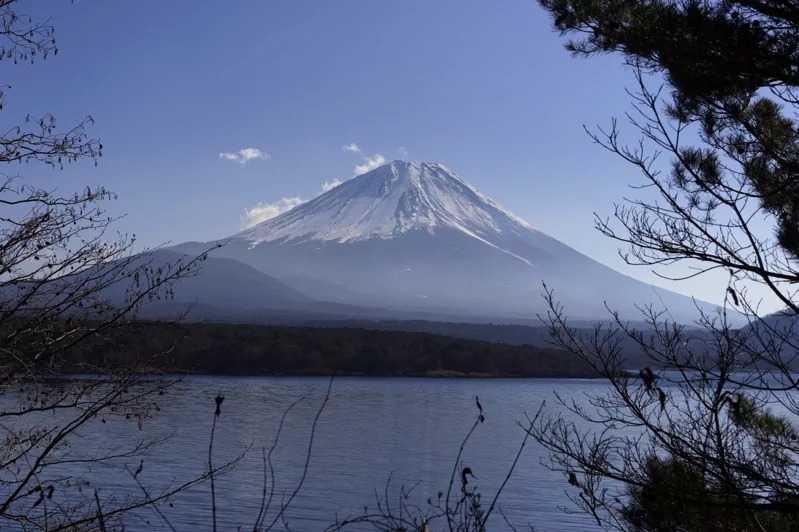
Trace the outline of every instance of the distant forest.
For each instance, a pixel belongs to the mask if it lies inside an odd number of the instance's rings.
[[[84,347],[77,356],[78,368],[85,364],[101,367],[128,367],[139,363],[143,368],[166,372],[237,375],[326,375],[335,372],[341,375],[390,376],[541,377],[594,377],[593,370],[571,353],[551,348],[469,340],[426,333],[341,327],[306,327],[193,323],[188,324],[138,323],[103,340]]]
[[[311,321],[297,324],[315,327],[348,327],[372,330],[418,332],[484,342],[532,346],[548,349],[560,349],[554,346],[547,327],[542,324],[535,326],[516,324],[456,322],[445,322],[422,320],[351,320]],[[625,368],[632,369],[644,367],[648,362],[637,341],[627,335],[622,334],[615,337],[625,362]],[[592,337],[597,322],[585,322],[573,319],[570,323],[576,333]],[[630,321],[627,325],[637,328],[648,338],[651,325],[641,322]],[[691,344],[698,354],[705,349],[701,342]],[[615,325],[610,322],[603,322],[603,327],[616,329]],[[702,336],[698,330],[697,335]]]
[[[421,320],[365,320],[350,319],[346,320],[325,320],[310,321],[300,325],[316,327],[342,327],[412,332],[420,332],[472,340],[504,343],[514,345],[530,345],[542,347],[550,347],[549,334],[547,329],[542,323],[536,326],[519,324],[455,322]]]

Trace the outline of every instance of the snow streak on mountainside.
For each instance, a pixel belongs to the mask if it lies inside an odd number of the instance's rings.
[[[255,245],[265,242],[280,241],[290,243],[298,243],[312,240],[329,242],[348,243],[374,238],[390,239],[412,231],[421,230],[433,235],[440,229],[454,229],[529,263],[529,258],[521,256],[503,244],[510,238],[527,240],[541,234],[528,224],[487,197],[441,164],[394,161],[342,184],[328,192],[277,217],[253,227],[237,235]]]

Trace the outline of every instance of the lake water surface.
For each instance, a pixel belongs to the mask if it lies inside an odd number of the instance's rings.
[[[474,481],[489,502],[508,470],[525,434],[516,423],[533,414],[546,399],[548,413],[558,413],[553,391],[572,398],[602,391],[606,384],[600,380],[538,379],[436,379],[340,377],[334,380],[330,399],[319,419],[310,466],[303,488],[286,513],[292,531],[319,531],[334,523],[337,518],[371,509],[391,478],[390,499],[397,498],[399,486],[415,486],[407,503],[425,506],[428,497],[436,499],[438,491],[446,491],[459,447],[477,415],[474,397],[479,395],[486,417],[466,447],[461,461],[478,477]],[[113,436],[121,444],[143,436],[172,434],[170,439],[146,456],[140,480],[153,492],[201,473],[207,464],[209,437],[217,392],[225,396],[216,430],[214,460],[217,465],[251,448],[233,471],[216,480],[218,518],[221,530],[251,530],[261,502],[263,479],[262,447],[270,448],[282,415],[293,401],[305,397],[288,415],[273,460],[275,469],[277,501],[293,490],[301,475],[312,421],[325,394],[329,378],[189,377],[158,398],[161,411],[138,431],[134,423],[114,419],[83,432],[84,448]],[[541,462],[547,460],[548,454],[531,438],[499,503],[508,520],[519,530],[582,531],[595,529],[595,524],[583,514],[565,514],[558,507],[572,506],[565,493],[571,488],[562,474],[548,470]],[[210,491],[207,482],[175,498],[173,507],[164,507],[165,515],[178,530],[210,530]],[[131,489],[129,475],[95,469],[90,475],[104,494]],[[165,527],[156,515],[144,513],[128,527],[134,530]],[[512,530],[497,512],[491,518],[489,530]],[[131,457],[129,467],[136,468],[140,459]]]

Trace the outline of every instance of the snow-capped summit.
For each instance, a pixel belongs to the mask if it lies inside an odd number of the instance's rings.
[[[371,307],[455,311],[464,315],[533,317],[546,309],[541,296],[543,282],[556,292],[557,298],[573,315],[590,318],[606,316],[606,304],[628,316],[637,317],[636,305],[665,305],[673,316],[693,316],[697,310],[691,298],[653,287],[612,270],[538,230],[494,202],[442,164],[395,161],[347,181],[312,200],[231,237],[215,254],[236,259],[275,277],[312,298]]]
[[[454,229],[489,243],[496,237],[534,230],[531,226],[482,194],[478,190],[440,163],[407,162],[396,160],[345,182],[318,197],[276,217],[244,231],[240,236],[254,244],[278,240],[296,242],[309,240],[349,242],[375,238],[392,238],[413,230],[422,230],[434,234],[438,228]]]

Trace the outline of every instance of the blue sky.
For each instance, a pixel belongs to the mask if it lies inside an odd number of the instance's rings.
[[[320,193],[325,182],[352,177],[355,167],[380,154],[388,161],[398,158],[442,162],[479,189],[538,228],[606,264],[648,282],[656,279],[647,269],[626,267],[617,255],[618,245],[593,231],[593,212],[611,216],[614,203],[631,194],[628,185],[641,182],[634,169],[592,143],[581,127],[606,124],[630,108],[624,89],[634,80],[617,58],[572,59],[534,0],[381,0],[238,0],[230,2],[77,2],[22,2],[19,11],[52,18],[60,50],[57,58],[5,71],[10,80],[6,120],[51,112],[66,124],[90,114],[98,121],[92,131],[104,141],[105,155],[97,168],[82,163],[59,173],[35,166],[24,167],[26,177],[66,187],[98,182],[120,194],[110,211],[128,216],[118,225],[145,245],[219,238],[238,232],[246,209],[295,197],[307,199]],[[713,302],[723,297],[725,279],[665,285]],[[249,148],[261,150],[245,164],[219,156]],[[354,142],[363,153],[341,150]]]

